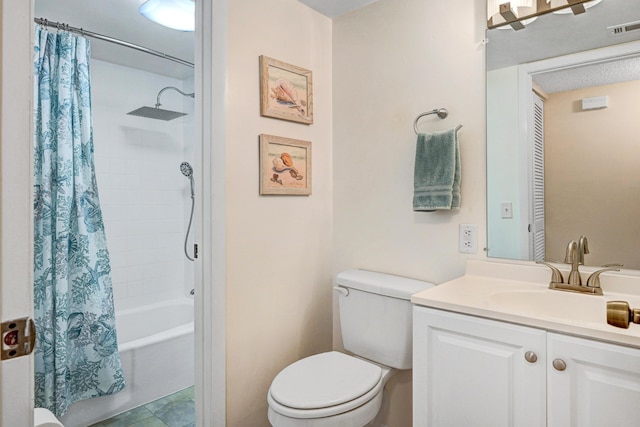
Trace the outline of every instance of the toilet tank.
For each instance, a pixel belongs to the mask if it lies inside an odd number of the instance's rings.
[[[336,285],[338,290],[340,321],[344,348],[348,351],[364,358],[397,369],[412,369],[412,305],[410,301],[411,295],[434,286],[432,283],[381,273],[363,270],[348,270],[336,275]]]

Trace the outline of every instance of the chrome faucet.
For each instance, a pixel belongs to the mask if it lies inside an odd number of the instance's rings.
[[[571,270],[567,280],[567,284],[581,286],[582,284],[581,278],[580,274],[578,270],[580,263],[580,256],[578,243],[572,240],[569,243],[566,250],[564,263],[571,264]]]
[[[562,272],[554,266],[546,262],[538,261],[538,263],[548,266],[552,271],[552,277],[549,285],[549,289],[586,293],[596,295],[604,295],[600,286],[600,273],[607,271],[619,271],[619,267],[623,265],[608,265],[603,268],[592,273],[583,286],[579,270],[579,265],[584,265],[584,255],[589,253],[588,242],[586,236],[581,236],[578,242],[574,240],[570,241],[567,246],[564,263],[571,265],[571,269],[565,284],[563,277]]]
[[[582,236],[579,238],[578,245],[579,264],[584,265],[584,256],[585,254],[589,254],[588,241],[586,236]]]

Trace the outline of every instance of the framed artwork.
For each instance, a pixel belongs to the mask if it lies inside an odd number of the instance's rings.
[[[312,190],[311,177],[311,142],[270,135],[260,134],[260,194],[265,195],[310,195]]]
[[[307,124],[313,124],[312,79],[312,72],[308,70],[265,56],[260,56],[260,114],[263,116],[277,118]]]

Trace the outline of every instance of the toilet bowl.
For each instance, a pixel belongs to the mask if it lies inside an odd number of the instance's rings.
[[[311,356],[298,361],[281,371],[272,382],[267,398],[269,405],[268,418],[272,425],[280,427],[316,427],[363,426],[373,420],[381,407],[384,385],[395,370],[339,352],[334,351]]]
[[[43,408],[34,408],[34,427],[64,427],[62,423],[47,409]]]
[[[297,361],[285,368],[275,377],[267,394],[269,422],[275,427],[363,427],[371,423],[378,425],[386,382],[398,369],[412,369],[412,307],[409,296],[435,285],[426,282],[363,270],[348,270],[337,275],[335,289],[339,294],[340,322],[344,348],[349,354],[332,351],[311,356]]]

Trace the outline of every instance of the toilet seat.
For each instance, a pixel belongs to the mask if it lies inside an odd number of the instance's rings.
[[[286,417],[306,419],[328,417],[347,412],[366,404],[379,394],[382,390],[386,377],[385,373],[381,367],[367,361],[341,353],[333,351],[308,357],[300,360],[289,366],[279,373],[273,381],[268,394],[268,402],[271,409]]]

